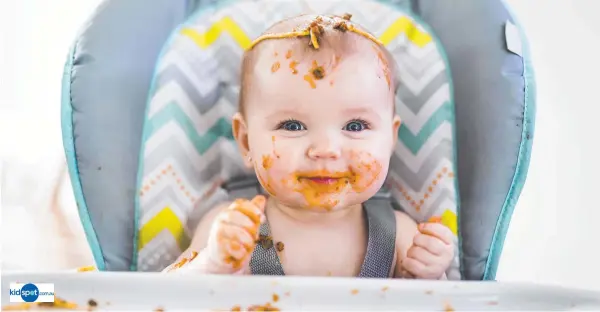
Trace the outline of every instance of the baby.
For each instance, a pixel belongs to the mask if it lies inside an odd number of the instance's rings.
[[[233,118],[233,134],[247,166],[253,168],[263,188],[271,195],[267,198],[259,195],[250,200],[240,199],[212,210],[201,220],[188,250],[164,272],[196,272],[210,274],[252,274],[250,261],[259,250],[273,249],[281,269],[287,275],[318,276],[360,276],[370,249],[380,247],[370,241],[370,227],[378,226],[370,217],[384,211],[368,212],[364,203],[378,192],[386,178],[400,123],[394,107],[395,86],[394,63],[389,53],[377,39],[351,21],[350,17],[302,15],[277,23],[255,41],[244,55],[239,112]],[[386,277],[443,279],[453,257],[453,233],[437,221],[417,225],[409,216],[388,206],[379,209],[390,209],[383,221],[391,223],[390,266],[384,268]],[[269,237],[258,236],[262,226],[269,230]],[[261,261],[266,257],[258,257],[252,261]]]

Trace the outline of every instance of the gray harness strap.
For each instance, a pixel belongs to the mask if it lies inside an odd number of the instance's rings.
[[[395,254],[396,250],[395,246],[396,238],[396,221],[394,212],[391,203],[391,198],[382,196],[378,194],[364,203],[363,206],[367,216],[368,230],[368,237],[367,252],[358,277],[379,278],[388,278],[394,263]]]
[[[381,191],[362,205],[367,217],[368,236],[367,251],[358,277],[371,278],[388,278],[394,263],[395,252],[396,222],[389,192]],[[275,247],[272,243],[268,245],[257,243],[250,260],[250,268],[253,275],[285,275]],[[245,179],[232,183],[228,183],[225,187],[229,193],[231,199],[242,198],[251,198],[257,194],[266,194],[256,179]],[[260,226],[260,235],[270,237],[271,235],[268,221]]]

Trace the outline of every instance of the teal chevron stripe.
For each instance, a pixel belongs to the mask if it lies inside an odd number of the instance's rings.
[[[146,140],[154,134],[159,129],[172,120],[182,128],[187,137],[193,144],[198,153],[202,155],[221,137],[231,140],[233,140],[232,127],[231,123],[222,116],[206,133],[202,135],[197,132],[192,121],[185,113],[176,102],[171,102],[153,116],[151,120],[149,120],[149,125]]]
[[[427,141],[433,132],[445,121],[452,122],[452,108],[451,103],[447,101],[433,114],[425,124],[417,135],[413,135],[409,129],[402,124],[398,132],[399,138],[410,151],[415,155],[417,154],[420,149]]]

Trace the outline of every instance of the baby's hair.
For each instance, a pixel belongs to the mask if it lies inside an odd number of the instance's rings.
[[[377,38],[355,23],[351,21],[352,15],[347,13],[342,16],[330,15],[301,15],[285,19],[273,25],[252,42],[244,54],[241,73],[241,83],[239,103],[239,111],[243,116],[245,112],[245,96],[247,96],[249,81],[246,76],[253,71],[252,67],[261,42],[272,40],[279,40],[300,39],[294,45],[300,45],[301,54],[326,50],[336,50],[347,55],[364,51],[355,40],[349,39],[348,32],[371,41],[380,59],[386,63],[390,71],[389,77],[385,77],[395,92],[397,82],[395,78],[396,64],[390,53]],[[325,77],[322,67],[314,65],[311,71],[313,79],[319,80]],[[295,65],[290,64],[290,68],[295,75]],[[272,70],[278,70],[280,66],[275,66]]]

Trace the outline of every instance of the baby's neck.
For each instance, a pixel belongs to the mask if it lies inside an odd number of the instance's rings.
[[[276,198],[270,197],[267,203],[267,215],[272,214],[276,214],[280,217],[284,217],[290,221],[297,223],[316,225],[329,225],[333,223],[345,223],[351,220],[358,220],[362,219],[362,205],[359,204],[346,207],[333,211],[313,211],[306,209],[302,209],[289,207],[279,202]]]

